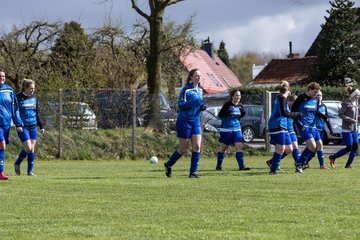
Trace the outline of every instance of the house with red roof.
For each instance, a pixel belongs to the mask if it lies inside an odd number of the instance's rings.
[[[323,27],[310,47],[304,58],[300,58],[299,54],[292,54],[292,46],[291,42],[289,43],[290,51],[289,56],[285,59],[272,59],[260,72],[248,86],[275,86],[283,80],[287,81],[292,85],[303,85],[311,81],[310,74],[315,66],[316,54],[317,49],[319,45],[319,41],[323,36],[324,32]],[[358,17],[356,21],[358,23],[360,23],[360,8],[355,8],[356,14]]]
[[[288,81],[292,85],[303,85],[310,81],[310,75],[313,68],[316,57],[313,56],[300,58],[297,54],[289,58],[283,59],[272,59],[264,68],[254,79],[249,85],[250,86],[258,87],[259,86],[264,87],[275,86],[279,84],[282,80]]]
[[[213,44],[209,42],[203,44],[203,49],[188,49],[180,56],[180,60],[188,72],[192,69],[196,68],[200,70],[201,74],[201,78],[200,83],[205,93],[216,93],[225,92],[232,88],[242,87],[242,85],[239,80],[235,75],[222,61],[214,52]]]
[[[302,57],[296,53],[292,53],[292,44],[293,43],[289,42],[289,53],[287,58],[281,59],[272,59],[259,73],[249,84],[249,86],[258,87],[272,87],[277,85],[283,80],[287,81],[292,85],[303,85],[310,81],[310,75],[314,67],[316,56]]]

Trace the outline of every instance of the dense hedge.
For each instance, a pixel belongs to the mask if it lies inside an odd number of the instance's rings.
[[[241,94],[242,92],[242,97],[241,102],[245,104],[258,104],[263,105],[264,103],[264,96],[266,91],[275,91],[275,89],[273,88],[240,88]],[[336,87],[326,86],[321,88],[321,90],[323,94],[323,100],[336,100],[343,101],[347,96],[347,94],[345,90],[347,88],[343,87]],[[296,87],[292,87],[291,92],[298,95],[305,92],[306,90],[306,86],[301,87],[297,86]],[[354,88],[358,88],[358,86],[354,86]]]

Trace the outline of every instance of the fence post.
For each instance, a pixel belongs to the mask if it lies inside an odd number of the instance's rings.
[[[62,152],[63,140],[63,118],[62,120],[63,106],[62,89],[59,89],[58,94],[59,105],[58,106],[58,120],[59,124],[58,129],[58,152],[57,156],[58,158],[62,158],[63,154]]]
[[[133,89],[132,92],[132,156],[135,157],[136,153],[136,124],[137,120],[136,115],[136,89]]]
[[[270,107],[271,101],[271,95],[269,91],[265,91],[265,126],[265,147],[266,151],[270,152],[271,151],[270,138],[268,130],[268,126],[270,113],[271,105]]]

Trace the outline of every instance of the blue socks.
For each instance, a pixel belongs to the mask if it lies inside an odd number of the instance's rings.
[[[284,152],[281,157],[281,159],[285,158],[288,154]]]
[[[299,161],[300,155],[299,149],[293,149],[292,155],[295,162],[295,163]]]
[[[308,148],[305,148],[301,155],[299,159],[296,163],[297,166],[300,166],[306,164],[309,158],[311,160],[310,158],[312,154],[313,157],[315,153],[310,151]]]
[[[182,155],[180,155],[177,151],[176,149],[170,158],[166,163],[167,167],[169,167],[173,166]]]
[[[244,156],[243,152],[236,152],[235,157],[236,155],[236,161],[237,159],[239,169],[244,169],[244,163],[243,156]]]
[[[340,157],[344,155],[348,152],[346,149],[347,148],[344,148],[340,150],[336,153],[332,155],[331,155],[333,159],[339,158]]]
[[[5,153],[4,149],[0,149],[0,173],[3,172],[4,172],[4,167]]]
[[[190,171],[190,175],[192,175],[196,173],[197,171],[200,159],[200,152],[192,152],[191,161]]]
[[[17,161],[16,159],[15,165],[20,165],[22,163],[23,159],[25,159],[27,156],[28,155],[24,149],[23,148],[19,155]]]
[[[221,167],[224,159],[225,157],[225,153],[223,152],[218,151],[217,158],[217,163],[216,167]]]
[[[317,150],[317,156],[319,161],[320,167],[324,166],[324,154],[323,150],[319,150],[318,152]]]
[[[191,160],[190,171],[190,175],[192,175],[197,172],[198,166],[199,166],[200,156],[200,152],[192,152]],[[165,165],[168,167],[172,167],[182,155],[177,152],[177,150],[176,149],[170,158],[166,163]]]
[[[30,153],[29,153],[27,158],[28,164],[28,168],[27,173],[29,173],[27,174],[32,173],[34,165],[35,158],[35,154],[36,153],[32,152]]]
[[[276,152],[273,153],[273,158],[271,160],[271,169],[270,167],[271,172],[277,172],[275,171],[279,168],[281,159],[282,158],[282,154],[280,154]]]
[[[357,150],[351,150],[349,156],[348,160],[345,166],[347,167],[351,166],[352,163],[357,154]]]

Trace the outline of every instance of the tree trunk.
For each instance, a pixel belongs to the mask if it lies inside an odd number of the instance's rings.
[[[150,105],[148,109],[148,118],[147,127],[158,129],[161,129],[162,123],[160,117],[160,99],[161,77],[161,42],[163,34],[162,33],[162,25],[164,10],[153,12],[150,18],[149,22],[150,26],[150,50],[148,62],[148,88],[150,96]]]

